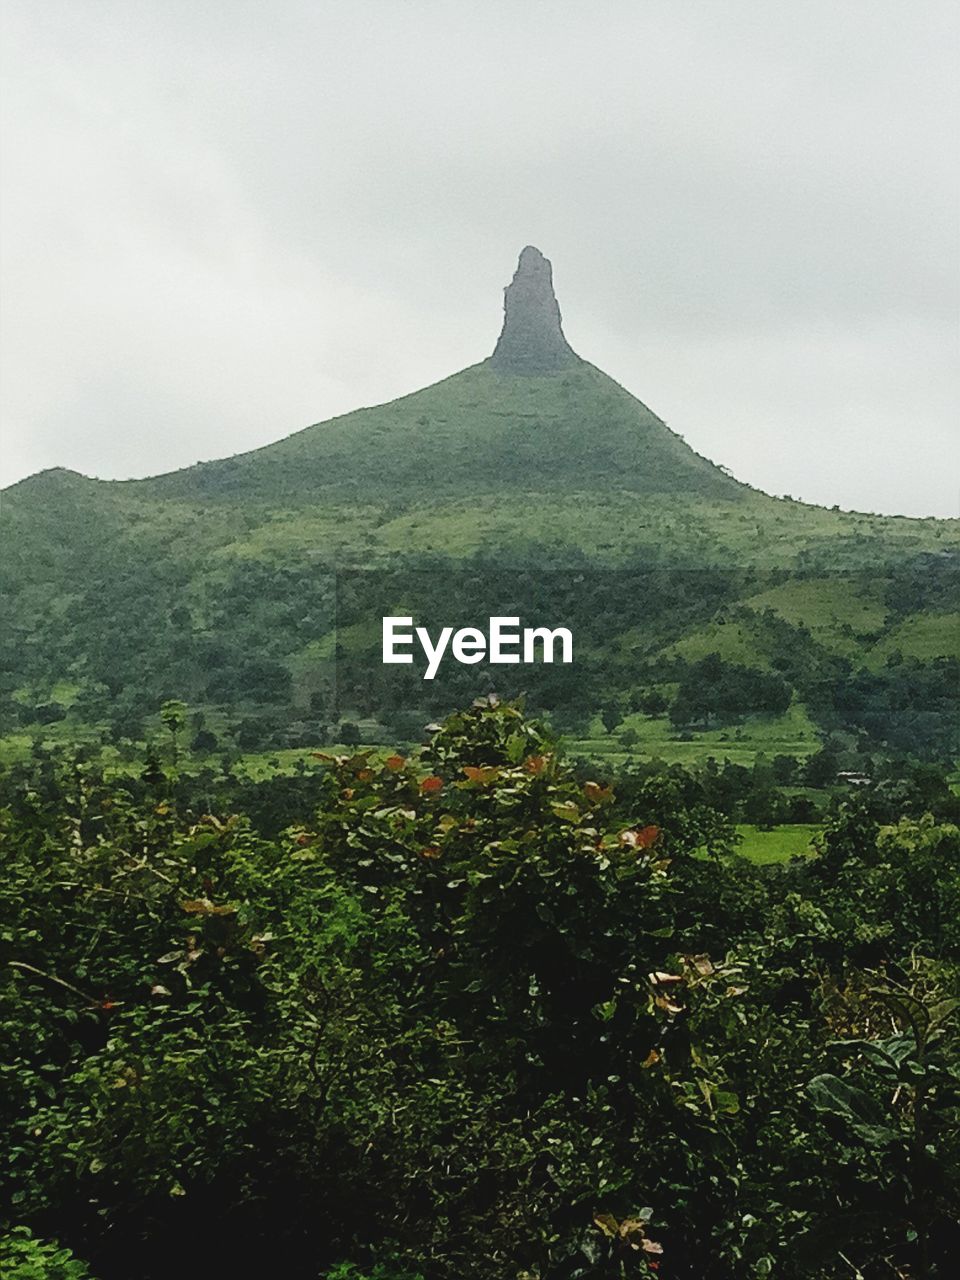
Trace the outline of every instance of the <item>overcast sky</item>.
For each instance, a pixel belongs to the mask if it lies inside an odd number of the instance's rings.
[[[490,354],[519,248],[533,242],[551,258],[567,335],[575,349],[637,394],[700,451],[764,490],[865,511],[958,515],[958,24],[955,0],[592,0],[588,3],[475,0],[3,0],[2,483],[57,464],[106,478],[146,475],[261,445],[316,421],[419,388]]]

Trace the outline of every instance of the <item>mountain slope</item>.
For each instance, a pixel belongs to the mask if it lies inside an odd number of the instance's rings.
[[[129,486],[144,495],[198,498],[243,495],[260,500],[381,499],[417,503],[427,496],[621,489],[636,493],[693,494],[736,501],[744,488],[690,448],[651,411],[598,369],[582,361],[557,373],[520,374],[502,373],[488,360],[425,389],[382,406],[363,409],[311,427],[267,447],[226,460],[207,463]]]
[[[569,348],[546,259],[528,246],[505,296],[504,329],[491,358],[411,395],[307,428],[260,450],[143,480],[104,483],[54,468],[4,490],[0,504],[0,590],[6,615],[0,645],[0,711],[28,733],[65,710],[69,731],[109,724],[128,737],[162,698],[184,696],[230,730],[256,719],[280,742],[289,725],[308,723],[307,737],[344,713],[388,718],[423,701],[419,677],[396,686],[385,682],[375,641],[380,615],[410,610],[431,624],[463,624],[484,610],[577,626],[581,666],[522,676],[535,702],[587,718],[602,700],[626,710],[652,686],[676,688],[709,650],[764,673],[786,672],[795,696],[815,701],[823,728],[840,724],[833,694],[852,671],[872,672],[864,698],[876,737],[884,698],[899,706],[915,695],[877,671],[879,655],[931,664],[952,654],[960,522],[856,515],[772,498],[740,483],[692,450],[646,406]],[[490,669],[463,668],[452,685],[431,689],[431,706],[464,700]],[[945,716],[944,673],[927,675],[938,727]],[[761,612],[765,620],[754,647],[732,644],[738,626],[754,635]],[[843,607],[860,596],[871,601],[869,624]],[[885,647],[880,631],[903,637]]]

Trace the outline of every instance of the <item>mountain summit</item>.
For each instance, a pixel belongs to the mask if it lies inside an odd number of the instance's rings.
[[[328,510],[340,504],[369,511],[386,501],[394,513],[449,499],[473,507],[483,498],[506,499],[506,494],[547,494],[566,508],[580,501],[605,502],[612,493],[685,495],[720,501],[741,501],[747,489],[697,453],[644,404],[572,349],[564,336],[549,260],[534,246],[523,248],[513,279],[504,292],[504,322],[495,350],[488,358],[437,383],[383,405],[366,408],[306,428],[259,449],[147,479],[110,483],[109,492],[149,501],[169,498],[263,503]],[[25,481],[17,488],[24,500],[49,505],[50,476]],[[76,477],[70,486],[96,484]]]
[[[504,291],[504,324],[490,363],[493,368],[505,373],[542,374],[563,370],[580,361],[569,345],[562,331],[561,314],[553,287],[551,263],[536,247],[527,246],[522,250],[512,282]]]

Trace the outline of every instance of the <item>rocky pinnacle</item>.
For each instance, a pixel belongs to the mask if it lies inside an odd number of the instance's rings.
[[[489,364],[498,371],[523,374],[540,374],[556,372],[578,362],[579,358],[570,347],[562,331],[560,310],[553,288],[551,263],[537,248],[528,245],[521,252],[516,272],[504,295],[504,325]]]

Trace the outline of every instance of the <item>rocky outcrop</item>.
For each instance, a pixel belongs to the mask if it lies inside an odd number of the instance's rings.
[[[504,291],[504,324],[494,352],[490,359],[490,365],[499,371],[517,374],[540,374],[557,372],[580,362],[579,358],[570,347],[563,333],[559,306],[553,288],[551,263],[536,247],[528,246],[521,251],[517,270],[510,285]]]

